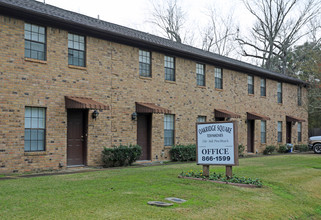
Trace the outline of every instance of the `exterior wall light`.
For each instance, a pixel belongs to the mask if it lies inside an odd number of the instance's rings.
[[[137,113],[135,111],[134,114],[133,112],[131,116],[132,120],[136,121],[137,117]]]
[[[99,112],[96,110],[94,110],[92,114],[92,118],[96,120],[97,116],[98,118]]]

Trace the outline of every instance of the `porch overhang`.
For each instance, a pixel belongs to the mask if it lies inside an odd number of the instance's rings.
[[[65,96],[65,105],[67,109],[86,109],[105,110],[109,110],[109,106],[105,105],[90,98],[82,97],[69,96]]]
[[[214,109],[214,113],[215,117],[220,118],[240,118],[241,116],[232,112],[222,109]]]
[[[139,113],[149,113],[166,114],[171,114],[171,111],[169,110],[156,105],[157,104],[152,103],[148,103],[136,102],[136,112]]]
[[[259,113],[251,112],[247,112],[247,120],[270,120],[270,118],[266,116],[258,114]]]
[[[291,116],[286,115],[288,116],[286,116],[286,121],[289,122],[305,122],[305,120],[303,119]]]

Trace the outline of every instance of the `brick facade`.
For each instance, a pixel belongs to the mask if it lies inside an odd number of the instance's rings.
[[[231,119],[238,121],[240,144],[247,145],[247,135],[246,112],[255,112],[270,117],[266,124],[266,144],[260,144],[260,120],[255,120],[255,152],[262,152],[266,145],[277,145],[277,121],[283,121],[283,135],[282,144],[286,144],[286,115],[297,117],[306,120],[302,124],[302,143],[306,143],[308,138],[308,117],[305,107],[307,92],[304,87],[302,96],[303,106],[297,106],[297,91],[298,85],[283,82],[283,104],[277,104],[277,81],[267,78],[266,83],[266,97],[260,97],[260,77],[254,75],[254,95],[248,95],[247,88],[247,73],[223,68],[223,90],[214,89],[214,67],[220,67],[210,63],[205,63],[205,79],[206,85],[202,87],[196,85],[196,60],[175,56],[175,62],[176,82],[165,81],[164,70],[164,55],[172,55],[151,50],[152,64],[152,78],[139,77],[139,47],[121,44],[90,36],[86,36],[86,67],[68,66],[68,30],[54,27],[46,26],[47,40],[47,57],[46,61],[24,58],[24,20],[14,18],[6,16],[0,16],[0,123],[0,173],[23,172],[42,170],[52,170],[65,168],[67,163],[67,111],[65,105],[65,96],[89,97],[101,103],[108,105],[110,109],[101,111],[96,121],[91,116],[93,110],[89,110],[86,164],[90,166],[101,164],[100,160],[102,148],[122,144],[137,144],[137,121],[131,119],[131,115],[135,110],[135,102],[153,103],[169,110],[175,115],[175,144],[186,144],[195,143],[195,123],[198,116],[206,116],[208,121],[215,121],[214,109],[225,109],[242,116],[237,119]],[[24,146],[25,106],[46,107],[46,132],[45,151],[37,152],[24,152]],[[168,151],[171,146],[164,146],[164,114],[157,114],[152,114],[151,160],[170,160]],[[292,127],[292,144],[299,144],[297,138],[297,122]]]

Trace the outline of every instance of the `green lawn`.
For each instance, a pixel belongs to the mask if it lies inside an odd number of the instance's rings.
[[[233,172],[239,176],[259,178],[263,181],[264,188],[243,188],[215,183],[176,178],[181,171],[203,169],[193,163],[167,165],[136,168],[112,169],[86,173],[5,180],[0,180],[0,219],[321,219],[321,155],[306,154],[304,155],[288,155],[240,159],[240,166],[233,168]],[[165,197],[177,197],[188,200],[186,203],[180,204],[165,208],[156,207],[147,205],[147,201],[165,201]],[[224,167],[211,167],[211,171],[224,172]]]

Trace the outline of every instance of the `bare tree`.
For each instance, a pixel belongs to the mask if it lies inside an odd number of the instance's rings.
[[[222,17],[222,13],[217,13],[217,11],[214,7],[210,7],[208,10],[209,23],[208,24],[201,33],[202,37],[202,49],[208,51],[217,53],[225,56],[229,56],[231,52],[235,50],[235,39],[237,35],[238,29],[233,22],[233,13],[228,14],[226,17]]]
[[[308,27],[309,34],[308,37],[310,40],[310,42],[315,42],[313,43],[317,44],[321,43],[321,13],[319,16],[309,22]]]
[[[270,70],[276,70],[286,74],[287,66],[287,57],[289,49],[303,37],[307,35],[310,32],[304,29],[311,20],[318,16],[321,10],[321,0],[270,0],[242,0],[248,10],[256,18],[256,22],[252,29],[249,37],[239,37],[238,41],[242,47],[243,55],[261,60],[261,66]]]
[[[175,41],[181,43],[182,41],[182,35],[181,30],[186,20],[186,14],[182,9],[178,3],[178,0],[167,0],[165,1],[151,1],[153,7],[152,12],[152,17],[150,21],[153,24],[160,28],[167,38]]]

